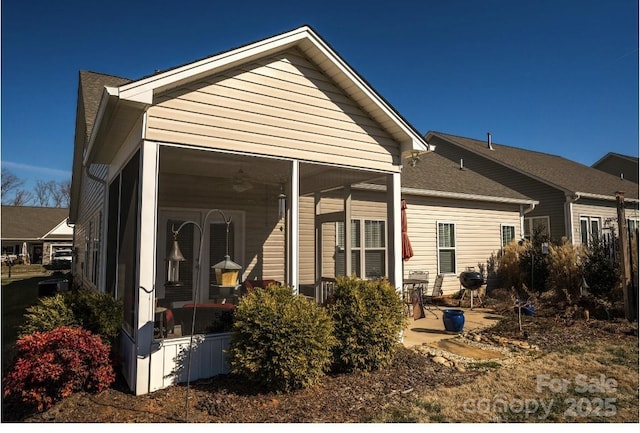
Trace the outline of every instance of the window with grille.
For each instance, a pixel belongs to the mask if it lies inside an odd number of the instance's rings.
[[[386,222],[381,220],[353,219],[351,222],[351,270],[350,274],[358,277],[373,278],[378,278],[386,275]],[[338,222],[336,225],[336,242],[337,246],[336,261],[336,275],[345,275],[345,263],[344,257],[345,245],[345,236],[344,223]]]
[[[536,233],[550,237],[550,224],[548,216],[541,216],[539,217],[528,217],[524,219],[524,237],[527,239],[531,239],[532,235]]]
[[[510,243],[515,240],[515,226],[513,225],[501,225],[501,247],[503,248]]]
[[[580,229],[581,241],[583,245],[589,245],[592,241],[593,238],[599,238],[601,235],[601,219],[598,217],[584,216],[580,216]]]
[[[447,274],[456,273],[456,253],[455,230],[455,223],[438,222],[437,240],[438,250],[438,274]]]

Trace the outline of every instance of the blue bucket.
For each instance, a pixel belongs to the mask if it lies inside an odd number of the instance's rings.
[[[465,320],[463,311],[455,309],[444,309],[443,312],[443,322],[446,330],[450,332],[461,332],[463,328]]]

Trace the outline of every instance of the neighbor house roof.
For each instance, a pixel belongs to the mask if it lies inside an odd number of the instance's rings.
[[[56,208],[24,206],[7,206],[3,205],[1,208],[1,228],[2,232],[0,236],[3,241],[8,240],[17,240],[21,241],[30,240],[41,240],[59,225],[67,220],[69,212],[69,208]]]
[[[620,177],[638,183],[639,175],[639,168],[640,166],[638,157],[631,156],[613,152],[609,152],[593,164],[591,166],[597,169]]]
[[[480,140],[468,138],[437,132],[429,132],[426,136],[427,142],[433,137],[438,137],[443,140],[486,158],[563,191],[568,194],[579,195],[588,198],[614,200],[617,191],[623,191],[627,200],[638,201],[638,184],[620,178],[574,161],[556,155],[499,144],[491,142],[491,149],[487,140]]]
[[[465,167],[458,164],[434,152],[421,157],[414,167],[407,163],[403,168],[401,178],[402,192],[406,194],[414,194],[496,202],[504,202],[525,204],[530,205],[539,203],[537,201]]]

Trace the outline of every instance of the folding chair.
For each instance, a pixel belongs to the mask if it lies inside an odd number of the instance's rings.
[[[432,292],[428,295],[427,293],[423,294],[423,303],[429,311],[433,307],[438,310],[440,310],[438,306],[434,302],[434,298],[441,296],[443,293],[442,288],[443,279],[443,275],[438,274],[435,280]]]

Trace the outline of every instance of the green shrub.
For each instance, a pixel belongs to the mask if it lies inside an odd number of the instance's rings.
[[[386,367],[391,364],[395,350],[399,342],[399,336],[406,323],[404,306],[395,288],[387,281],[382,279],[373,281],[362,280],[352,277],[339,277],[336,282],[335,292],[328,309],[334,323],[335,333],[338,343],[334,350],[335,367],[341,371],[350,372],[358,370],[371,371]]]
[[[95,290],[81,288],[65,293],[65,301],[72,311],[78,322],[83,328],[101,336],[109,343],[114,343],[116,340],[122,325],[123,319],[123,306],[121,301],[114,299],[112,295],[95,291]]]
[[[72,327],[60,327],[47,332],[35,332],[17,340],[17,358],[3,381],[3,395],[8,406],[16,405],[22,409],[37,410],[41,411],[49,408],[58,401],[78,391],[99,392],[111,386],[115,379],[115,374],[109,360],[109,347],[103,343],[100,337],[80,328]]]
[[[228,353],[230,357],[231,372],[240,375],[269,389],[281,391],[289,391],[314,385],[331,367],[331,350],[336,342],[332,334],[333,324],[325,309],[314,302],[293,293],[291,287],[273,285],[263,289],[256,289],[242,298],[235,313],[230,347]]]
[[[18,336],[21,337],[37,332],[45,332],[50,331],[61,326],[70,326],[79,325],[79,323],[70,307],[66,304],[64,295],[60,294],[53,296],[40,298],[38,304],[28,307],[24,316],[26,321],[18,328]]]
[[[47,297],[39,298],[38,304],[27,308],[25,316],[25,322],[19,329],[19,335],[23,336],[35,332],[46,332],[61,326],[79,325],[83,328],[101,336],[107,343],[114,343],[117,337],[122,324],[122,303],[110,295],[87,289],[78,289]]]

